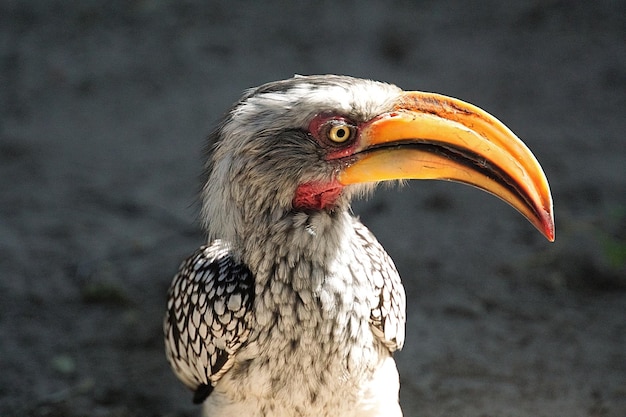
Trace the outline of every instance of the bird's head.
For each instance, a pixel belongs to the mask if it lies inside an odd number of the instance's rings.
[[[551,241],[555,238],[551,195],[545,175],[532,153],[511,131],[494,117],[479,108],[459,100],[431,93],[406,92],[393,85],[341,76],[297,76],[291,79],[270,83],[251,90],[232,108],[214,133],[207,168],[208,179],[203,190],[202,218],[211,237],[236,241],[244,238],[246,229],[254,225],[274,223],[285,217],[299,212],[332,214],[347,209],[354,193],[362,193],[381,181],[411,179],[436,179],[456,181],[474,186],[498,196],[520,212]]]

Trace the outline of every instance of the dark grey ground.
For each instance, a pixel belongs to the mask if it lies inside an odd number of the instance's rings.
[[[553,416],[626,417],[626,6],[624,1],[445,1],[213,3],[162,1],[4,1],[0,2],[0,416],[191,416],[199,411],[167,366],[162,349],[161,322],[167,286],[181,259],[203,242],[196,218],[195,195],[202,163],[200,148],[216,120],[245,88],[298,73],[342,73],[393,82],[406,89],[436,91],[471,101],[501,118],[535,151],[552,184],[557,217],[557,243],[549,244],[515,211],[487,194],[454,184],[415,182],[401,189],[382,189],[372,200],[354,205],[397,262],[409,294],[408,342],[397,358],[403,385],[401,397],[406,416]]]

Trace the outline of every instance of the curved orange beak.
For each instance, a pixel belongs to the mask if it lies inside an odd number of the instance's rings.
[[[496,118],[476,106],[456,99],[431,93],[417,92],[406,92],[401,97],[393,111],[379,116],[362,126],[352,161],[338,176],[338,181],[343,185],[399,179],[434,179],[455,181],[471,185],[495,195],[511,205],[523,215],[550,241],[554,241],[555,233],[552,198],[545,174],[534,156],[522,141]]]

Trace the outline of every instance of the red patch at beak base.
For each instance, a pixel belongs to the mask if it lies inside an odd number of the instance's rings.
[[[313,210],[317,211],[335,208],[337,199],[339,198],[344,186],[335,181],[329,183],[315,182],[309,182],[298,185],[293,201],[293,208],[301,210]]]

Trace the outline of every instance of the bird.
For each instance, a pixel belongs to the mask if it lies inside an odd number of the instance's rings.
[[[202,415],[210,417],[400,417],[399,376],[393,353],[402,348],[405,338],[406,294],[393,260],[350,208],[352,200],[369,196],[380,182],[431,179],[460,182],[488,192],[506,201],[552,242],[555,234],[552,198],[545,173],[527,146],[497,118],[468,102],[435,93],[403,90],[392,84],[340,75],[307,75],[272,82],[247,90],[222,118],[208,140],[199,217],[208,242],[183,261],[169,288],[164,326],[166,356],[176,376],[193,392],[193,402],[202,404]]]

